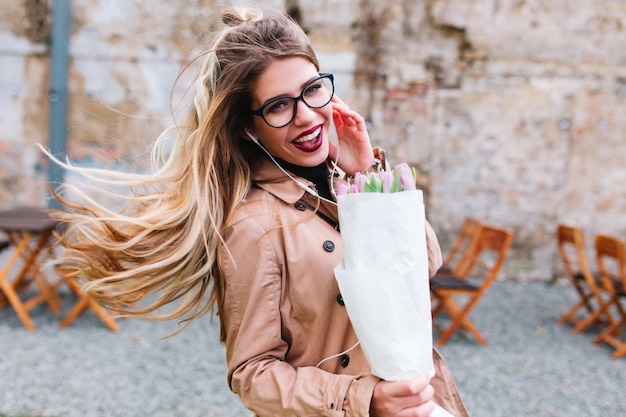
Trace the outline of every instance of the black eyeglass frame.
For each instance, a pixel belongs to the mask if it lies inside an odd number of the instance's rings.
[[[261,117],[268,126],[275,128],[281,128],[291,123],[296,118],[298,101],[302,101],[310,108],[318,109],[324,107],[330,103],[334,95],[334,75],[331,73],[319,73],[320,76],[312,80],[305,85],[298,97],[284,96],[277,97],[266,103],[257,109],[250,109],[250,114]],[[263,114],[264,109],[278,100],[282,100],[285,99],[291,99],[294,101],[293,112],[292,116],[288,122],[278,126],[274,126],[268,122]],[[324,78],[330,79],[332,88],[330,96],[327,102],[319,106],[312,106],[305,100],[304,95],[307,88],[312,84]]]

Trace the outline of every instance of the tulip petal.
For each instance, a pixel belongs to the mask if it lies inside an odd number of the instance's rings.
[[[339,195],[344,195],[349,193],[350,189],[350,185],[348,184],[340,183],[336,191],[336,194]]]
[[[383,193],[387,193],[394,192],[398,191],[394,173],[391,171],[384,171],[382,172],[381,172],[383,183]]]
[[[409,167],[407,163],[401,163],[396,165],[396,169],[399,173],[400,177],[400,190],[414,190],[416,187],[416,179],[414,175],[414,171]]]

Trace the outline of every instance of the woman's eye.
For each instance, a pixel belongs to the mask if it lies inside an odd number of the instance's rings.
[[[323,86],[321,81],[316,81],[306,87],[303,93],[303,96],[309,96],[318,92]]]
[[[289,107],[290,105],[290,100],[288,99],[278,99],[278,100],[271,102],[265,109],[265,113],[272,114],[270,113],[275,113],[283,111]]]

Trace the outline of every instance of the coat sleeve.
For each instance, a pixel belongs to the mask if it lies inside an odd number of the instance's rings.
[[[442,255],[438,239],[435,232],[427,220],[426,223],[426,239],[428,255],[429,265],[429,275],[430,277],[434,276],[437,271],[441,268],[443,262]]]
[[[226,232],[226,247],[220,255],[222,259],[221,266],[225,284],[224,295],[224,305],[221,319],[224,327],[228,370],[228,380],[231,390],[240,396],[244,405],[260,416],[367,416],[373,388],[378,379],[371,375],[356,376],[332,374],[312,366],[295,368],[285,360],[289,347],[282,334],[281,315],[281,300],[285,283],[283,279],[284,270],[282,249],[275,224],[271,220],[263,221],[272,215],[262,214],[238,222]]]

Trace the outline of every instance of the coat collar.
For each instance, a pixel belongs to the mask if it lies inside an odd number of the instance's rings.
[[[253,175],[254,184],[260,188],[270,193],[286,203],[292,204],[303,198],[305,192],[295,181],[290,178],[271,161],[268,159],[264,158],[255,169]],[[342,182],[343,173],[339,170],[339,176],[332,179],[336,190],[339,182]],[[314,187],[314,183],[304,178],[293,175],[298,180],[310,187]]]
[[[262,162],[257,166],[253,174],[253,180],[256,186],[272,194],[287,203],[294,203],[303,197],[305,192],[298,184],[286,175],[269,159],[263,158]],[[312,182],[300,177],[295,177],[300,181],[309,186],[313,186]]]

